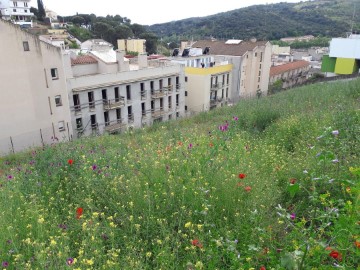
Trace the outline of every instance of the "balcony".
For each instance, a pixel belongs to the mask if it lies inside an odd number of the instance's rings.
[[[167,95],[167,91],[166,88],[161,88],[163,89],[155,90],[151,90],[151,97],[152,99],[156,99],[161,98]]]
[[[146,100],[147,98],[147,92],[145,90],[142,90],[141,92],[140,90],[141,100]]]
[[[164,115],[165,115],[166,112],[163,110],[163,107],[155,109],[153,109],[151,111],[153,119],[154,118],[158,118]]]
[[[105,131],[109,132],[110,133],[114,133],[119,132],[123,129],[126,128],[127,124],[125,122],[124,124],[122,119],[118,119],[118,120],[107,122],[105,124]]]
[[[210,101],[210,106],[212,107],[222,103],[224,99],[222,98],[211,98]]]
[[[179,92],[181,87],[181,84],[176,84],[176,92]]]
[[[119,97],[121,98],[110,100],[103,100],[104,110],[109,111],[107,110],[117,109],[125,106],[125,104],[124,97]]]
[[[81,114],[81,105],[76,105],[73,107],[73,111],[75,112],[75,115],[77,115]]]
[[[134,121],[134,114],[130,113],[132,114],[128,114],[128,123],[133,123]]]
[[[214,83],[216,84],[212,84],[211,87],[211,91],[215,91],[223,87],[224,85],[224,83]]]

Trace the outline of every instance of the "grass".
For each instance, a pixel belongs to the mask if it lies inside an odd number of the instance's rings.
[[[265,98],[241,101],[238,105],[200,114],[191,118],[170,122],[125,134],[82,139],[69,143],[62,143],[20,154],[2,158],[0,168],[0,260],[3,269],[276,269],[359,269],[360,257],[359,182],[360,174],[359,157],[360,113],[359,109],[360,80],[343,83],[319,84],[291,90]]]

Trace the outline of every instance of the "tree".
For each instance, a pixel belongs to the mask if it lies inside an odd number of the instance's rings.
[[[96,22],[98,23],[94,23],[94,27],[93,30],[96,36],[100,38],[106,38],[107,34],[112,27],[112,26],[106,23],[102,22]]]
[[[153,54],[157,53],[157,45],[158,37],[153,33],[147,32],[149,33],[144,33],[140,35],[140,39],[141,38],[146,40],[145,46],[146,44],[146,50],[148,54]]]
[[[37,0],[38,8],[38,12],[37,16],[38,20],[43,21],[46,16],[45,10],[42,0]]]
[[[74,23],[73,24],[80,26],[85,23],[85,19],[81,16],[75,16],[70,20]]]

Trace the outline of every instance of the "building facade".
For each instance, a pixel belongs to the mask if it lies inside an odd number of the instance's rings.
[[[146,40],[142,39],[119,39],[118,41],[117,39],[118,48],[119,50],[127,52],[135,52],[140,54],[146,52]]]
[[[282,83],[282,89],[286,89],[306,82],[310,75],[309,73],[310,69],[310,63],[307,61],[301,60],[287,63],[280,65],[271,67],[270,72],[270,76],[269,85],[273,85],[276,82],[280,80]]]
[[[348,75],[360,72],[359,71],[360,63],[360,35],[352,34],[345,38],[333,38],[330,43],[330,50],[329,55],[324,55],[323,58],[321,71],[327,72],[334,73],[340,75]]]
[[[271,61],[271,44],[267,41],[260,41],[252,40],[250,41],[234,40],[223,41],[209,40],[195,42],[192,48],[201,48],[204,50],[207,48],[209,54],[219,56],[225,56],[232,64],[232,78],[230,94],[230,101],[236,103],[239,99],[253,97],[261,95],[267,95]]]
[[[67,95],[65,75],[63,69],[62,54],[61,49],[41,41],[38,37],[21,29],[19,25],[15,25],[8,21],[0,20],[0,49],[3,53],[0,63],[1,92],[0,107],[0,154],[19,151],[32,146],[39,146],[52,143],[59,140],[70,140],[72,133],[71,120]]]
[[[13,23],[21,25],[23,27],[32,27],[32,16],[34,16],[34,14],[30,12],[30,4],[31,0],[4,0],[0,1],[0,18],[12,21]]]
[[[164,59],[148,61],[146,53],[135,59],[125,59],[123,51],[110,52],[92,52],[86,56],[75,57],[71,59],[71,55],[67,53],[65,62],[67,77],[67,85],[69,96],[73,130],[77,131],[77,137],[85,136],[93,134],[118,133],[131,129],[144,127],[154,123],[176,119],[185,115],[185,78],[183,68]]]
[[[232,71],[233,65],[224,57],[219,57],[211,55],[202,54],[201,48],[196,54],[196,50],[189,51],[189,55],[195,55],[197,56],[172,57],[172,62],[179,63],[185,67],[185,86],[186,84],[185,95],[186,113],[191,115],[199,112],[206,111],[227,105],[230,100],[230,93],[232,78]]]

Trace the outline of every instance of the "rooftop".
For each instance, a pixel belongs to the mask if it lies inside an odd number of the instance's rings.
[[[261,46],[265,46],[268,42],[269,41],[249,41],[231,42],[227,44],[226,43],[225,41],[221,41],[201,40],[203,41],[198,41],[194,43],[192,47],[194,48],[198,47],[203,49],[203,51],[206,47],[210,47],[210,49],[209,53],[213,55],[221,55],[238,56],[242,56],[247,53],[246,52],[254,50],[257,47]]]
[[[272,76],[282,74],[288,71],[294,70],[305,67],[309,66],[311,64],[307,61],[301,60],[300,61],[296,61],[292,62],[277,66],[274,66],[270,68],[270,76]]]
[[[96,59],[89,55],[84,55],[82,56],[77,56],[76,58],[72,59],[71,60],[71,64],[72,66],[76,65],[89,64],[97,63],[98,61]]]

